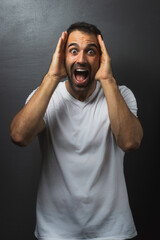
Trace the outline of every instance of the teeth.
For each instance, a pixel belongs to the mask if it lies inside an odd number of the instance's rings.
[[[76,71],[82,72],[86,72],[88,70],[82,69],[76,69]]]

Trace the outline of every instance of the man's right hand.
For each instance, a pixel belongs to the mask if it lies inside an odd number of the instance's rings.
[[[60,38],[59,39],[57,46],[52,58],[51,64],[49,70],[47,74],[49,77],[53,77],[55,79],[59,81],[67,75],[66,70],[64,65],[65,51],[65,47],[67,39],[67,32],[63,32]]]
[[[44,78],[40,86],[28,102],[14,118],[10,126],[11,136],[12,141],[20,146],[25,146],[29,144],[35,136],[39,133],[45,128],[45,124],[43,118],[47,108],[49,101],[60,80],[66,76],[66,72],[64,64],[65,50],[65,46],[67,39],[67,32],[63,32],[59,40],[48,72]]]

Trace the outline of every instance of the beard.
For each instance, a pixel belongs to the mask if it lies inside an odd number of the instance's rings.
[[[90,64],[88,63],[76,64],[74,63],[70,68],[65,65],[66,70],[68,77],[68,79],[70,86],[74,92],[81,93],[88,91],[91,87],[93,85],[94,81],[95,74],[92,74],[92,70]],[[82,69],[87,71],[84,72],[78,72],[77,69]]]

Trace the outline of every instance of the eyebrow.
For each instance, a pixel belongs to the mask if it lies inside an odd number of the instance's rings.
[[[86,46],[88,47],[94,47],[98,49],[98,47],[95,43],[91,43]],[[70,43],[68,46],[68,48],[72,46],[78,46],[76,47],[80,46],[78,44],[73,42],[74,43]]]
[[[72,46],[78,46],[78,44],[76,43],[70,43],[68,46],[68,48]]]

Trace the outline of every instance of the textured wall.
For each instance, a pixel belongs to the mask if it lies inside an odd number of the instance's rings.
[[[160,18],[159,12],[160,10],[159,1],[134,0],[80,0],[0,0],[0,91],[1,123],[0,146],[1,157],[0,166],[1,202],[0,206],[1,234],[3,240],[8,240],[12,239],[21,240],[32,240],[35,221],[35,208],[36,194],[40,168],[40,154],[37,140],[34,140],[31,145],[25,148],[20,148],[11,143],[9,135],[9,126],[13,117],[21,108],[30,92],[39,85],[47,71],[55,48],[59,37],[64,30],[72,23],[78,21],[86,21],[97,25],[101,30],[109,52],[112,59],[113,71],[118,83],[126,85],[133,91],[137,99],[139,110],[138,114],[144,129],[144,139],[142,143],[142,147],[137,152],[127,154],[125,164],[125,171],[131,207],[139,235],[136,239],[138,240],[156,239],[158,232],[157,228],[158,222],[156,221],[158,204],[157,188],[159,155],[159,135],[160,131],[159,122],[160,112],[159,103],[160,98],[159,89],[160,85],[159,62],[159,56],[160,30],[159,26]]]

